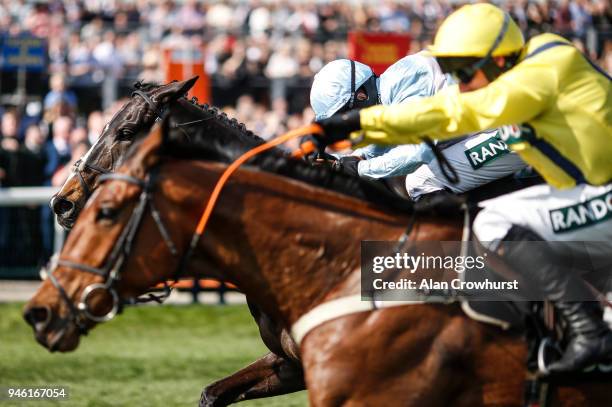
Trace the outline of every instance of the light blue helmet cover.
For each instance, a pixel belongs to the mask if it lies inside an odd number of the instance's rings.
[[[315,75],[310,94],[310,103],[315,115],[315,120],[321,120],[330,117],[345,105],[351,99],[351,61],[347,59],[338,59],[327,64]],[[362,63],[355,61],[355,91],[364,84],[374,73],[370,67]]]

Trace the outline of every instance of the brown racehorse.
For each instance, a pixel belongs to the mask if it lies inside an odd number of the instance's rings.
[[[190,270],[214,269],[220,278],[236,282],[267,314],[289,327],[320,304],[359,292],[360,240],[397,240],[410,220],[364,200],[337,193],[341,190],[365,198],[368,190],[359,181],[293,161],[273,153],[259,159],[257,167],[239,170],[228,184],[191,262]],[[121,169],[101,187],[80,216],[55,265],[49,268],[49,277],[25,308],[24,316],[33,327],[38,341],[51,350],[68,351],[78,346],[79,335],[103,319],[120,298],[127,299],[139,295],[158,282],[172,278],[180,264],[204,202],[226,164],[167,157],[159,127],[146,138]],[[422,304],[360,312],[319,324],[301,341],[301,354],[311,405],[418,405],[437,406],[522,405],[525,347],[520,338],[466,318],[457,305]],[[461,220],[457,217],[442,218],[433,210],[418,213],[409,240],[459,240]],[[556,388],[553,399],[556,405],[607,405],[608,384],[595,385]],[[212,149],[202,157],[222,161],[236,157],[236,145],[229,141],[220,149],[220,140],[211,140]],[[303,182],[319,183],[327,179],[327,190]]]
[[[159,85],[137,83],[134,94],[120,109],[105,126],[98,139],[86,154],[76,162],[71,174],[51,200],[50,205],[57,217],[58,223],[67,229],[71,228],[88,198],[97,186],[99,176],[116,170],[119,166],[125,153],[139,132],[144,131],[148,132],[167,106],[185,95],[198,78],[194,77],[188,80],[172,82],[165,85]]]
[[[88,153],[77,162],[71,175],[51,201],[51,206],[57,216],[58,223],[67,228],[71,228],[87,200],[97,187],[99,177],[117,169],[138,133],[149,130],[162,111],[168,111],[177,132],[182,136],[188,135],[195,128],[208,132],[231,132],[239,134],[245,133],[244,126],[222,115],[214,108],[196,105],[182,97],[193,85],[198,77],[184,81],[158,86],[150,84],[138,85],[130,100],[119,110],[105,127],[97,142],[93,145]],[[236,401],[278,395],[301,390],[305,388],[296,347],[286,330],[274,323],[253,304],[249,304],[249,308],[258,325],[263,341],[272,352],[263,357],[232,375],[218,381],[207,388],[206,395],[211,405],[223,405]]]

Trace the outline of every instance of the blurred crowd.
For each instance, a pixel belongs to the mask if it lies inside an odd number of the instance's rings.
[[[314,118],[308,104],[308,95],[312,77],[325,63],[347,55],[346,35],[349,30],[364,30],[378,32],[409,32],[412,38],[411,53],[428,46],[441,20],[462,3],[454,0],[358,1],[221,0],[217,1],[75,0],[54,1],[0,0],[0,33],[13,37],[26,33],[47,39],[49,67],[44,80],[50,84],[40,103],[32,102],[18,106],[2,106],[0,136],[0,187],[31,185],[61,185],[72,164],[90,145],[129,92],[129,86],[140,79],[150,82],[163,82],[164,75],[160,63],[164,49],[179,49],[202,61],[211,81],[212,102],[245,124],[258,135],[267,138],[309,122]],[[556,32],[571,40],[609,73],[612,69],[612,10],[609,0],[504,0],[497,3],[508,10],[528,37],[543,32]],[[6,211],[0,211],[0,248],[7,243]]]

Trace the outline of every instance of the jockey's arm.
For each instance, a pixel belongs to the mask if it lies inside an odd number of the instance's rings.
[[[383,154],[363,160],[358,163],[358,174],[363,177],[376,178],[384,178],[409,174],[414,171],[421,165],[430,161],[433,157],[431,151],[425,144],[420,145],[402,145],[393,147]]]
[[[526,122],[542,113],[555,99],[558,87],[556,73],[553,69],[540,65],[530,64],[526,66],[519,65],[485,87],[476,91],[460,93],[458,86],[452,86],[431,97],[399,105],[371,107],[360,111],[360,121],[365,137],[362,143],[392,144],[421,143],[421,137],[426,136],[441,140],[506,125]]]

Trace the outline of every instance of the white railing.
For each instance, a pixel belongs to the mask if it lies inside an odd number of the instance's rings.
[[[13,188],[0,188],[0,206],[17,206],[40,205],[48,205],[51,198],[60,188],[54,187],[15,187]],[[54,222],[55,231],[54,236],[54,252],[59,252],[63,246],[64,236],[64,231],[60,225],[56,222]]]

